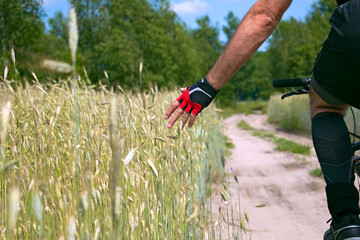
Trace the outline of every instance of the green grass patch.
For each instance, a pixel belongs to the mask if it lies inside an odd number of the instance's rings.
[[[306,145],[299,144],[290,140],[289,140],[282,138],[277,137],[272,133],[268,132],[264,130],[257,130],[251,127],[246,121],[242,120],[236,125],[240,128],[244,130],[251,131],[253,136],[255,136],[268,139],[275,143],[277,145],[276,150],[279,151],[286,151],[291,152],[297,154],[309,155],[310,153],[310,147]]]
[[[267,206],[265,204],[261,204],[261,205],[254,206],[257,208],[262,208]]]
[[[259,137],[272,139],[276,138],[274,134],[263,130],[255,130],[252,132],[253,136],[257,136]]]
[[[262,100],[249,101],[251,100],[247,101],[245,101],[237,102],[234,106],[222,108],[221,107],[222,111],[220,115],[224,118],[224,119],[229,117],[232,115],[242,113],[247,115],[250,114],[257,112],[262,112],[260,113],[265,114],[267,113],[267,109],[268,101]]]
[[[287,151],[298,154],[309,155],[310,153],[310,147],[305,145],[299,144],[295,142],[282,138],[276,138],[273,140],[275,144],[277,144],[276,150],[281,151]]]
[[[226,140],[225,145],[227,149],[234,149],[235,147],[235,146],[232,141],[228,138],[226,136]]]
[[[232,139],[227,138],[229,137],[224,136],[225,138],[225,156],[230,156],[231,154],[231,149],[234,149],[235,147],[234,143],[230,140]]]
[[[244,130],[249,130],[247,131],[252,130],[250,131],[254,130],[246,121],[243,120],[241,121],[237,124],[238,127]]]
[[[322,175],[322,170],[320,168],[316,168],[312,170],[309,172],[309,176],[310,175],[314,177],[321,177]]]

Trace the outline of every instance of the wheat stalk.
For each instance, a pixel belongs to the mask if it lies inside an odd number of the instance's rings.
[[[140,58],[139,66],[140,80],[139,89],[141,90],[142,77],[143,65],[143,57]]]
[[[65,74],[69,73],[73,70],[72,66],[67,63],[64,62],[47,59],[43,59],[40,67],[44,69],[45,70],[51,71],[57,73],[61,73]]]
[[[17,75],[16,64],[16,60],[14,47],[12,43],[10,43],[11,47],[10,50],[11,54],[11,58],[13,63],[15,75],[15,80],[17,83]]]
[[[4,76],[3,79],[5,83],[7,78],[8,72],[8,67],[6,64],[4,71]]]
[[[10,190],[10,192],[8,202],[9,209],[8,210],[8,230],[11,237],[13,229],[17,226],[16,225],[18,216],[20,199],[20,192],[18,188],[16,187],[15,187]]]
[[[10,112],[11,108],[11,103],[9,101],[2,107],[1,114],[1,120],[0,137],[0,145],[5,142],[5,136],[8,125]]]
[[[77,18],[75,8],[71,8],[69,12],[69,18],[68,22],[69,32],[69,44],[72,62],[76,62],[76,54],[77,48],[79,35],[78,37],[78,31]]]

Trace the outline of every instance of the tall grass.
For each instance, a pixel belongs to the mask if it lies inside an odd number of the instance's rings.
[[[77,101],[78,131],[73,131],[76,123],[74,118],[75,100],[73,96],[71,80],[49,85],[42,85],[38,83],[14,86],[12,91],[8,82],[4,78],[0,85],[1,104],[4,135],[1,136],[0,177],[0,238],[39,239],[203,239],[211,226],[209,213],[205,208],[209,171],[213,172],[221,168],[221,160],[225,140],[219,129],[219,123],[213,110],[209,110],[197,119],[197,124],[191,129],[186,129],[181,132],[177,129],[168,130],[162,116],[166,109],[179,93],[169,92],[158,92],[155,88],[146,93],[130,93],[118,88],[118,94],[113,93],[102,87],[87,86],[78,79],[76,97]]]
[[[222,163],[226,140],[220,130],[220,123],[214,110],[206,111],[193,128],[181,131],[175,128],[168,130],[163,115],[166,109],[179,93],[172,92],[160,92],[155,88],[140,93],[141,88],[142,58],[139,65],[140,76],[139,89],[127,93],[120,87],[109,89],[105,86],[87,86],[76,73],[76,54],[78,35],[75,10],[71,9],[69,15],[69,46],[73,65],[63,62],[45,59],[41,63],[42,68],[56,72],[67,73],[72,72],[72,78],[49,85],[40,84],[36,74],[31,72],[35,80],[31,85],[25,80],[24,86],[7,78],[9,68],[5,67],[4,75],[0,84],[0,107],[1,111],[0,142],[0,239],[7,239],[202,239],[214,236],[215,228],[211,221],[211,210],[207,209],[206,191],[209,189],[213,174],[223,171]],[[12,58],[16,76],[15,53],[12,49]],[[109,82],[106,70],[104,73]]]
[[[285,129],[294,131],[310,133],[311,129],[309,102],[309,97],[306,95],[295,96],[281,100],[281,95],[275,95],[270,98],[268,106],[268,120],[270,123],[274,123]]]
[[[305,95],[296,96],[288,98],[281,100],[281,95],[276,95],[271,97],[269,102],[268,109],[268,121],[277,125],[285,129],[305,133],[310,134],[311,130],[311,120],[309,100],[309,96]],[[345,121],[349,129],[352,133],[354,129],[354,123],[353,116],[350,109],[346,112]],[[360,133],[360,110],[353,108],[356,121],[356,131],[359,136]]]

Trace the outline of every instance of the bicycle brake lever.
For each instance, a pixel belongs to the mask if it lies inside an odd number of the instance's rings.
[[[296,92],[292,92],[282,95],[281,99],[283,100],[288,97],[290,97],[294,95],[298,95],[297,94]]]
[[[307,94],[309,93],[309,89],[304,87],[301,87],[303,88],[297,90],[297,91],[292,92],[282,95],[281,99],[283,100],[284,99],[291,96],[298,95]]]

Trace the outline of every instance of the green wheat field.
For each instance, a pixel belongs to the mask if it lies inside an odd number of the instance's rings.
[[[133,90],[125,91],[119,86],[91,85],[85,70],[83,79],[76,71],[76,52],[79,38],[75,10],[71,9],[69,15],[69,46],[72,64],[46,59],[41,60],[40,65],[48,70],[69,75],[67,79],[52,81],[48,84],[42,84],[32,70],[32,80],[17,78],[15,51],[10,49],[15,79],[6,79],[9,69],[5,66],[4,75],[0,80],[0,239],[189,239],[215,239],[222,230],[221,221],[212,218],[211,200],[213,176],[224,176],[223,166],[226,141],[220,126],[221,121],[215,110],[211,109],[197,118],[196,124],[191,128],[180,129],[179,123],[172,129],[166,128],[167,122],[163,117],[171,102],[178,97],[179,91],[158,91],[156,86],[141,92],[135,84]],[[139,67],[141,85],[142,61]]]
[[[76,93],[70,80],[46,86],[38,83],[18,85],[14,89],[8,81],[0,84],[1,107],[0,190],[0,237],[11,239],[189,239],[203,239],[209,236],[211,226],[206,194],[211,172],[221,169],[221,157],[224,151],[225,139],[220,131],[218,117],[208,111],[198,119],[193,128],[180,131],[176,128],[168,130],[163,116],[166,109],[177,96],[178,92],[158,92],[156,88],[150,89],[148,93],[138,93],[124,92],[120,88],[108,90],[103,86],[96,88],[79,81]]]

